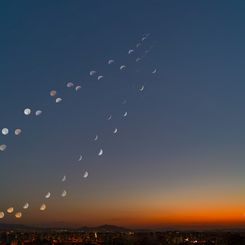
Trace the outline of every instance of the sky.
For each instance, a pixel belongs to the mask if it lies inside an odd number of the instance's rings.
[[[0,128],[8,127],[11,133],[6,136],[0,135],[0,144],[7,143],[8,149],[0,154],[0,212],[11,206],[24,213],[21,220],[16,220],[13,215],[6,215],[1,222],[41,225],[53,224],[82,225],[114,224],[130,227],[160,227],[194,223],[199,224],[244,225],[245,201],[245,183],[244,179],[245,163],[245,112],[244,108],[245,100],[245,62],[244,1],[166,1],[160,0],[112,1],[67,1],[59,0],[27,1],[5,1],[0,3],[0,75],[0,97],[1,109]],[[24,116],[23,111],[25,107],[44,110],[40,117]],[[61,104],[55,104],[48,92],[54,88],[63,99]],[[78,93],[66,88],[67,80],[81,84],[82,88]],[[136,63],[134,59],[152,46],[151,52],[140,62]],[[145,33],[152,34],[138,50],[135,46]],[[92,69],[105,77],[99,81],[88,75]],[[21,128],[24,132],[18,137],[13,135],[14,128]],[[40,212],[39,207],[44,202],[47,206],[46,212]],[[30,202],[30,208],[25,211],[21,208],[25,202]],[[59,195],[65,188],[69,194],[65,199]],[[50,200],[45,200],[44,196],[49,190],[52,194]],[[137,51],[131,57],[127,52],[131,47]],[[96,156],[101,147],[104,151],[103,157]],[[86,169],[90,176],[86,179],[81,176]],[[60,180],[65,173],[68,179],[64,184]],[[125,72],[120,71],[119,66],[127,64]],[[111,66],[107,65],[108,58],[116,62]],[[84,157],[83,162],[76,161],[81,153]],[[115,137],[112,132],[116,126],[119,131]],[[138,87],[145,85],[144,91],[140,94]],[[112,120],[105,120],[109,113],[113,115]],[[123,119],[121,114],[128,112],[127,118]],[[97,133],[100,140],[92,141]],[[150,73],[157,67],[157,74]],[[126,98],[127,104],[121,103]]]

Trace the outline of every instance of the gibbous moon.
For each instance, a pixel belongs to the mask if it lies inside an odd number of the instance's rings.
[[[53,97],[57,95],[57,91],[53,90],[50,91],[50,96]]]
[[[71,82],[68,82],[66,86],[68,87],[66,88],[70,88],[74,86],[75,85]]]
[[[12,214],[14,212],[14,208],[13,207],[9,207],[7,210],[8,215],[9,214]]]
[[[5,151],[7,147],[7,145],[3,144],[1,145],[0,146],[0,151]]]
[[[8,128],[3,128],[2,131],[3,136],[4,135],[8,135],[9,131]]]
[[[25,109],[24,110],[24,114],[26,115],[30,115],[31,113],[31,109],[27,108]]]
[[[40,208],[40,211],[45,211],[46,209],[46,205],[44,204],[42,204]]]
[[[89,174],[88,171],[85,171],[83,175],[83,178],[87,178]]]
[[[22,132],[22,130],[20,129],[15,129],[15,135],[17,136],[21,134]]]
[[[0,219],[3,219],[5,215],[4,212],[0,212]]]
[[[26,203],[23,207],[23,209],[28,209],[29,207],[29,203]]]
[[[17,212],[15,215],[16,218],[18,219],[22,217],[22,213],[21,212]]]

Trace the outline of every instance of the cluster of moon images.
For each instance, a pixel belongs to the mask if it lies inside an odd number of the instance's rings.
[[[150,34],[144,34],[136,45],[134,49],[128,49],[128,55],[132,56],[133,59],[135,59],[135,62],[139,62],[145,58],[150,51],[153,46],[152,45],[147,50],[145,42],[150,36]],[[30,202],[28,201],[20,208],[16,209],[16,207],[11,206],[5,210],[0,210],[0,219],[2,219],[8,215],[14,215],[16,219],[20,219],[23,215],[24,212],[28,210],[30,206]],[[20,137],[23,132],[21,128],[10,129],[6,127],[1,129],[1,133],[4,137],[10,134],[14,134],[16,137]],[[43,110],[39,109],[34,111],[31,107],[22,108],[24,116],[28,117],[32,115],[39,117],[43,115]],[[52,197],[52,192],[47,192],[43,197],[43,201],[37,209],[43,213],[47,208],[46,200]],[[114,65],[118,69],[123,72],[127,70],[127,65],[123,64],[117,65],[116,60],[110,59],[105,62],[109,65]],[[70,81],[65,84],[66,89],[72,89],[76,92],[79,92],[82,88],[81,84],[77,84]],[[54,103],[59,104],[63,101],[63,98],[58,96],[58,91],[54,89],[49,92],[50,97],[54,99]],[[104,79],[104,75],[100,74],[95,70],[88,71],[90,76],[99,81]],[[8,146],[5,144],[0,142],[0,153],[6,151]],[[138,89],[138,93],[143,93],[145,88],[145,84],[141,84]],[[151,73],[154,77],[158,72],[157,67],[152,67]],[[89,174],[88,170],[84,170],[82,174],[82,178],[88,178]],[[102,148],[97,151],[98,158],[105,154]],[[65,189],[60,193],[61,197],[65,198],[68,194]],[[104,120],[113,120],[113,114],[108,114]],[[66,182],[67,176],[65,175],[60,178],[60,182]],[[121,115],[124,119],[128,116],[128,112],[126,111]],[[83,155],[79,153],[78,160],[79,162],[83,160]],[[118,128],[114,128],[112,132],[115,136],[118,132]],[[96,134],[93,139],[95,141],[99,140],[99,136],[100,135]],[[122,104],[126,104],[127,100],[125,98],[122,100]],[[139,52],[135,52],[141,47],[141,55],[138,55]]]

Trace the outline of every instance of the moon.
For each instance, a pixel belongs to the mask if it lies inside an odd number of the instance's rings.
[[[96,71],[93,70],[92,71],[91,70],[89,74],[91,75],[89,76],[92,76],[96,74]]]
[[[115,135],[118,131],[118,129],[116,127],[113,132]]]
[[[26,203],[23,207],[23,209],[28,209],[29,207],[29,203]]]
[[[94,141],[97,141],[98,139],[98,135],[96,135],[94,139]]]
[[[57,95],[57,91],[55,90],[51,90],[50,92],[50,96],[53,97]]]
[[[49,191],[45,196],[46,199],[49,199],[51,195],[51,193]]]
[[[103,78],[102,74],[101,76],[100,74],[97,79],[100,80]]]
[[[14,208],[13,207],[9,207],[7,210],[8,215],[9,214],[12,214],[14,212]]]
[[[62,197],[66,197],[67,193],[67,192],[68,191],[64,190],[61,195]]]
[[[24,108],[24,114],[27,115],[27,116],[31,114],[31,109],[30,108],[26,108],[25,110]]]
[[[144,89],[145,88],[143,84],[140,89],[138,90],[142,92]]]
[[[112,115],[109,115],[107,118],[107,120],[111,120],[112,119]]]
[[[81,86],[79,85],[75,87],[75,90],[78,91],[81,89]]]
[[[21,134],[22,132],[22,130],[20,129],[15,129],[15,135],[17,136]]]
[[[154,69],[152,72],[152,74],[156,74],[157,70],[158,69]]]
[[[8,135],[9,131],[9,129],[7,128],[3,128],[2,131],[3,136],[4,135]]]
[[[74,86],[74,83],[73,82],[69,82],[66,84],[67,88],[70,88]]]
[[[17,212],[15,215],[16,218],[19,219],[22,217],[22,213],[21,212]]]
[[[45,211],[47,207],[45,206],[47,205],[43,204],[40,206],[40,211]]]
[[[64,175],[61,181],[64,182],[66,181],[66,175]]]
[[[141,45],[141,43],[137,43],[136,46],[136,48],[139,48]]]
[[[108,64],[111,64],[115,62],[113,59],[110,59],[108,62]]]
[[[142,59],[139,57],[138,57],[136,58],[136,62],[138,62]]]
[[[0,219],[3,219],[5,215],[4,212],[0,212]]]
[[[81,161],[83,158],[82,154],[81,156],[80,154],[78,161]]]
[[[131,48],[128,52],[128,54],[130,54],[134,52],[133,48],[132,50]]]
[[[54,102],[59,103],[62,101],[62,98],[56,98],[56,101]]]
[[[83,178],[87,178],[89,174],[88,171],[85,171],[83,175]]]
[[[36,116],[39,116],[43,113],[42,112],[41,110],[37,110],[35,113]]]
[[[7,145],[3,144],[1,145],[0,146],[0,151],[5,151],[7,149]]]
[[[99,154],[98,152],[98,156],[102,156],[103,154],[103,149],[100,149]]]
[[[123,115],[123,117],[126,117],[128,114],[127,110]]]
[[[120,70],[122,70],[126,68],[126,66],[125,65],[121,65],[120,68]]]

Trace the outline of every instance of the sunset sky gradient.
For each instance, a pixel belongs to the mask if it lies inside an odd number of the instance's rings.
[[[245,95],[245,1],[196,1],[192,0],[182,1],[143,0],[131,1],[67,1],[59,0],[28,1],[6,1],[0,3],[0,29],[2,34],[0,40],[0,96],[1,108],[0,127],[23,128],[23,135],[18,138],[11,136],[0,136],[0,141],[8,144],[8,150],[0,155],[0,211],[10,206],[21,207],[27,200],[32,205],[19,222],[23,224],[53,225],[57,224],[74,225],[96,225],[106,223],[131,227],[175,227],[186,224],[245,226]],[[133,69],[138,69],[127,54],[128,49],[133,48],[144,33],[151,33],[147,45],[155,44],[153,50],[141,65],[139,73],[123,73],[106,65],[108,58],[115,58],[117,67],[125,62]],[[80,94],[72,94],[63,87],[68,80],[81,81],[83,88]],[[27,106],[45,110],[41,118],[25,118],[22,110]],[[65,100],[59,105],[54,104],[49,96],[49,90],[58,88]],[[48,209],[44,214],[38,211],[47,191],[55,194],[47,203]],[[87,73],[94,68],[106,76],[102,81],[92,81]],[[134,91],[138,83],[146,84],[144,93],[140,96]],[[85,181],[81,176],[83,169],[89,169],[89,178]],[[97,145],[91,140],[97,132],[102,138]],[[78,165],[77,160],[80,152],[85,152],[84,161]],[[110,133],[113,127],[118,127],[120,134],[116,137]],[[109,112],[116,116],[109,122],[103,119]],[[102,158],[98,158],[96,152],[102,147],[105,153]],[[68,192],[68,197],[62,200],[60,193],[65,188]],[[65,173],[69,178],[64,186],[60,180]],[[150,73],[156,66],[159,72],[153,79]],[[3,222],[13,223],[17,221],[12,217],[7,217]],[[129,100],[127,105],[119,104],[124,96]],[[128,118],[122,121],[121,114],[128,110]]]

